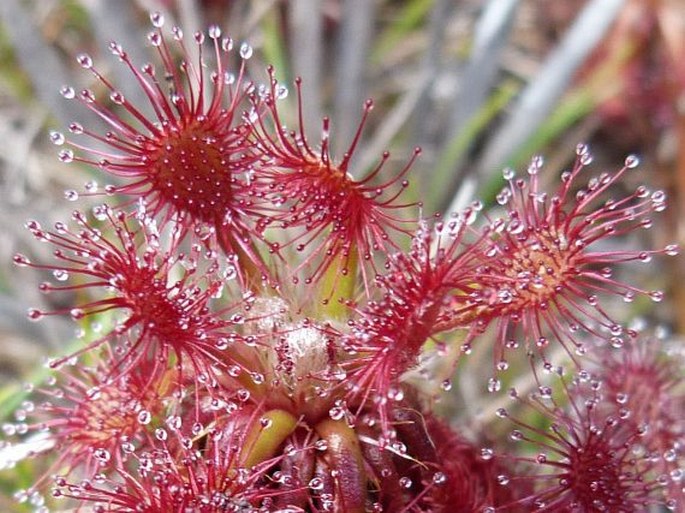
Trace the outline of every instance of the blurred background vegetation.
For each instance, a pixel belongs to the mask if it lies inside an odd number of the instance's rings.
[[[28,306],[48,307],[36,288],[45,277],[36,272],[19,272],[9,264],[17,250],[44,259],[50,248],[37,246],[23,226],[29,217],[47,224],[67,218],[75,205],[64,200],[64,189],[81,189],[91,172],[60,164],[47,135],[50,129],[64,129],[73,119],[95,128],[99,121],[58,94],[61,85],[100,88],[73,58],[83,50],[93,54],[99,70],[111,78],[137,104],[145,103],[129,72],[107,51],[107,42],[116,39],[139,65],[152,59],[145,36],[149,28],[148,11],[163,11],[168,25],[179,24],[187,34],[215,23],[237,41],[248,41],[256,50],[249,66],[257,81],[266,79],[265,66],[273,63],[281,80],[291,83],[297,75],[304,79],[305,125],[311,140],[318,140],[322,115],[331,116],[333,144],[340,155],[356,130],[363,101],[372,96],[376,104],[353,168],[359,176],[372,167],[385,149],[392,151],[388,171],[399,170],[417,145],[424,149],[412,172],[413,184],[409,194],[423,199],[426,213],[462,208],[478,197],[489,203],[502,186],[501,169],[506,166],[522,168],[533,153],[546,156],[546,179],[553,181],[571,161],[576,143],[587,142],[594,153],[594,172],[618,169],[628,153],[639,154],[643,165],[625,179],[627,189],[641,183],[667,191],[672,206],[636,244],[660,247],[673,242],[683,243],[685,232],[685,9],[681,0],[61,0],[1,0],[0,5],[0,386],[0,422],[10,415],[21,399],[22,382],[43,371],[38,364],[47,354],[64,353],[73,338],[73,323],[55,318],[34,325],[25,319]],[[628,269],[645,275],[636,281],[647,288],[664,288],[668,299],[643,313],[638,303],[631,314],[645,314],[680,334],[685,326],[685,269],[681,258]],[[20,466],[10,475],[0,474],[3,492],[29,484],[30,472]],[[0,511],[11,511],[17,506],[0,497]],[[468,394],[469,384],[464,381],[461,394]]]

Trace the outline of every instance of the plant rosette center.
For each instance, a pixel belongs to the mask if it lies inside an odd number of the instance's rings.
[[[568,246],[563,237],[549,230],[541,230],[535,233],[531,233],[516,241],[516,246],[511,248],[511,257],[503,259],[504,270],[503,274],[508,280],[498,292],[498,302],[503,305],[507,314],[528,307],[543,307],[547,305],[550,299],[555,297],[568,281],[568,276],[575,273],[574,257],[575,253],[568,250]]]
[[[232,188],[235,178],[229,169],[231,156],[234,152],[230,147],[230,142],[218,137],[210,122],[194,120],[180,130],[170,130],[166,137],[153,143],[149,149],[150,154],[148,167],[151,171],[152,188],[158,191],[165,201],[174,205],[178,210],[189,213],[194,217],[209,222],[215,221],[217,215],[226,214],[231,208],[233,199]]]

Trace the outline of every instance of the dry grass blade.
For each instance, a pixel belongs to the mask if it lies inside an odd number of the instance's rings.
[[[508,42],[515,15],[516,9],[519,4],[519,0],[493,0],[488,3],[479,19],[477,24],[473,49],[468,62],[459,77],[460,86],[454,104],[454,109],[446,132],[447,136],[443,139],[442,150],[437,167],[441,175],[453,174],[452,183],[460,185],[449,206],[448,212],[461,209],[471,200],[476,189],[477,181],[475,176],[464,176],[468,171],[462,165],[470,144],[464,146],[457,152],[452,151],[453,146],[452,142],[459,138],[472,120],[483,108],[495,81],[499,70],[500,54]],[[444,206],[445,199],[449,197],[443,194],[437,201],[438,206]],[[445,190],[449,195],[449,187]]]
[[[441,48],[444,42],[446,29],[452,8],[452,2],[448,0],[435,0],[426,28],[428,43],[420,67],[420,76],[437,77],[441,69]],[[416,144],[423,147],[427,147],[433,143],[428,136],[430,121],[434,109],[427,90],[419,100],[416,110],[418,114],[413,122],[412,137]]]
[[[514,17],[515,10],[520,1],[517,0],[491,0],[484,10],[477,24],[473,49],[467,65],[460,75],[460,87],[455,103],[451,121],[447,133],[447,140],[464,129],[465,125],[482,106],[492,86],[499,68],[499,57],[508,40]]]
[[[291,56],[294,75],[301,77],[304,85],[303,94],[305,99],[303,108],[305,129],[308,134],[314,134],[321,128],[321,79],[322,47],[321,43],[323,24],[320,2],[316,0],[292,0],[290,14],[290,21],[292,29]]]
[[[407,90],[394,108],[389,112],[369,143],[366,146],[359,164],[359,169],[364,170],[368,169],[374,164],[378,162],[379,155],[387,148],[400,130],[406,125],[407,121],[416,110],[431,81],[431,76],[424,74],[415,78]],[[413,149],[411,148],[406,148],[406,154]]]
[[[575,72],[605,34],[624,3],[624,0],[592,0],[581,12],[561,42],[543,65],[533,82],[528,85],[517,103],[511,115],[497,131],[486,148],[484,155],[478,167],[479,177],[489,176],[503,165],[513,152],[529,138],[551,112],[568,86]]]
[[[337,44],[337,59],[335,103],[334,109],[335,119],[336,140],[339,146],[335,148],[337,154],[348,146],[358,124],[359,114],[366,89],[364,84],[366,59],[369,52],[373,31],[373,24],[375,13],[375,3],[367,0],[345,0],[342,9],[341,24]]]

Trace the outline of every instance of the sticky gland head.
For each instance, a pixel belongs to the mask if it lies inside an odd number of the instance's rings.
[[[661,485],[658,478],[657,460],[652,457],[652,448],[645,436],[648,426],[634,426],[612,401],[607,399],[602,392],[604,383],[584,376],[567,383],[560,377],[560,383],[564,397],[557,401],[558,391],[541,384],[536,375],[539,393],[522,396],[512,389],[510,396],[528,407],[528,413],[542,414],[549,424],[549,429],[545,430],[530,425],[528,420],[512,416],[503,408],[498,410],[497,415],[503,418],[507,417],[520,428],[511,431],[510,439],[517,444],[525,444],[526,448],[514,454],[502,455],[530,468],[530,474],[524,471],[517,472],[516,481],[518,487],[527,482],[533,488],[515,503],[541,512],[574,511],[646,511],[649,505],[661,503]]]
[[[236,76],[226,70],[226,62],[233,46],[231,38],[222,38],[219,28],[213,26],[208,32],[213,44],[216,67],[211,73],[207,72],[203,54],[204,34],[199,32],[194,35],[199,61],[192,63],[180,29],[173,27],[173,44],[163,35],[161,16],[151,15],[154,30],[148,37],[162,64],[162,73],[156,72],[152,64],[145,64],[139,70],[119,44],[110,43],[111,52],[125,65],[147,101],[146,105],[134,105],[104,76],[96,70],[90,57],[84,54],[77,58],[80,65],[91,72],[97,81],[109,91],[111,103],[98,100],[93,92],[87,90],[77,94],[72,87],[63,87],[62,94],[67,98],[75,98],[106,123],[110,130],[103,134],[92,131],[77,122],[69,126],[73,139],[55,132],[50,136],[54,144],[71,146],[59,153],[62,162],[80,161],[121,179],[120,184],[106,186],[107,194],[117,193],[144,199],[151,217],[162,216],[162,221],[179,220],[186,231],[203,228],[216,229],[230,225],[239,236],[255,232],[252,225],[263,216],[253,202],[251,179],[246,176],[250,168],[251,144],[247,139],[247,126],[242,120],[241,105],[251,87],[245,79],[245,61],[252,52],[241,47],[242,62]],[[182,59],[178,65],[176,52]],[[89,145],[84,139],[96,142]]]
[[[77,211],[72,215],[80,229],[72,229],[62,222],[52,231],[43,230],[36,222],[29,223],[29,228],[36,238],[49,242],[56,248],[54,263],[49,265],[33,264],[20,254],[15,258],[20,264],[51,271],[62,284],[45,283],[41,288],[42,292],[65,291],[92,291],[101,297],[86,301],[74,308],[49,312],[31,311],[29,315],[36,320],[42,316],[69,313],[74,320],[112,310],[122,312],[124,316],[113,329],[75,353],[51,362],[51,366],[58,366],[74,356],[91,350],[109,341],[116,342],[121,349],[110,370],[112,377],[128,373],[132,366],[139,366],[142,361],[153,361],[155,370],[162,371],[175,360],[179,364],[188,360],[198,373],[206,373],[212,363],[224,367],[229,358],[219,356],[228,328],[233,322],[211,308],[212,298],[222,286],[222,273],[217,273],[217,262],[211,258],[206,261],[207,267],[198,264],[200,248],[194,247],[188,256],[179,252],[180,230],[175,231],[167,246],[161,247],[159,234],[153,224],[141,223],[141,227],[133,228],[125,213],[105,207],[99,211],[100,228],[95,228],[83,213]]]
[[[561,174],[562,184],[550,195],[542,189],[539,176],[542,166],[542,157],[535,157],[528,169],[529,179],[517,179],[509,168],[503,172],[508,186],[497,196],[497,200],[507,211],[506,217],[492,221],[487,229],[491,239],[483,254],[483,262],[473,282],[479,287],[472,295],[472,305],[477,313],[477,330],[471,330],[470,339],[493,321],[499,326],[498,357],[503,362],[506,349],[520,346],[517,338],[522,336],[525,347],[534,346],[544,359],[549,338],[556,339],[573,359],[588,351],[578,335],[581,330],[619,346],[634,331],[625,329],[607,313],[600,299],[600,294],[622,296],[625,301],[631,301],[638,294],[648,295],[653,301],[660,301],[664,295],[659,291],[647,291],[612,277],[615,265],[630,261],[648,262],[657,254],[675,255],[679,251],[674,244],[660,250],[635,250],[615,251],[603,250],[598,242],[623,236],[639,229],[652,226],[648,216],[665,209],[665,195],[660,190],[650,194],[645,187],[639,187],[631,194],[602,201],[609,189],[629,170],[639,165],[636,157],[628,156],[622,168],[613,173],[604,173],[589,180],[586,187],[575,191],[574,183],[584,168],[590,164],[592,158],[586,146],[578,145],[576,160],[571,170]]]
[[[330,119],[323,119],[320,145],[316,148],[310,145],[304,132],[301,81],[296,81],[298,100],[299,128],[289,131],[283,123],[278,105],[281,88],[270,68],[271,90],[269,94],[254,99],[257,109],[263,113],[250,122],[261,158],[258,165],[260,176],[270,184],[265,195],[276,205],[286,207],[269,220],[280,227],[296,229],[296,233],[290,243],[299,251],[306,251],[304,260],[297,269],[308,268],[307,283],[318,280],[332,267],[344,275],[353,270],[353,262],[361,263],[362,276],[367,293],[375,271],[372,254],[399,248],[392,235],[408,235],[410,231],[405,224],[409,222],[401,213],[414,203],[400,204],[398,198],[409,183],[404,177],[420,153],[420,148],[415,148],[409,162],[386,183],[374,183],[390,156],[386,151],[376,166],[365,177],[358,179],[350,164],[360,142],[363,129],[373,105],[370,99],[364,104],[362,116],[354,136],[342,158],[337,161],[330,153]]]

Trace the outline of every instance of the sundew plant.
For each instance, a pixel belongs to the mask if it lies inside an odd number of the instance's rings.
[[[14,255],[18,276],[31,272],[46,275],[39,292],[58,298],[53,309],[29,308],[28,318],[69,317],[79,326],[79,345],[48,360],[48,377],[30,386],[32,393],[4,426],[3,449],[23,448],[22,457],[43,461],[32,484],[16,491],[14,501],[37,512],[132,513],[381,513],[642,512],[685,509],[685,427],[681,361],[656,332],[633,320],[616,303],[661,303],[665,295],[622,271],[677,255],[678,246],[634,247],[633,233],[650,228],[667,206],[664,191],[629,185],[643,172],[633,154],[611,170],[594,165],[590,147],[580,143],[567,170],[548,169],[539,155],[522,169],[505,169],[496,200],[436,215],[407,192],[420,147],[402,164],[382,152],[368,168],[359,169],[357,153],[371,119],[382,116],[371,100],[359,105],[358,125],[348,140],[336,140],[336,118],[323,117],[317,132],[305,128],[306,82],[282,83],[275,68],[259,69],[252,65],[253,47],[226,36],[216,24],[192,35],[151,13],[151,62],[136,62],[118,41],[108,46],[141,101],[132,101],[87,53],[76,60],[93,79],[94,89],[61,88],[76,121],[49,135],[66,169],[83,165],[99,178],[65,195],[76,207],[71,217],[49,226],[37,219],[25,224],[38,243],[51,247],[49,258]],[[476,407],[453,418],[441,412],[442,399],[461,385],[460,374],[470,370],[497,407],[487,430]],[[468,369],[474,352],[491,354],[486,367]],[[85,113],[100,119],[104,129],[77,121]]]

